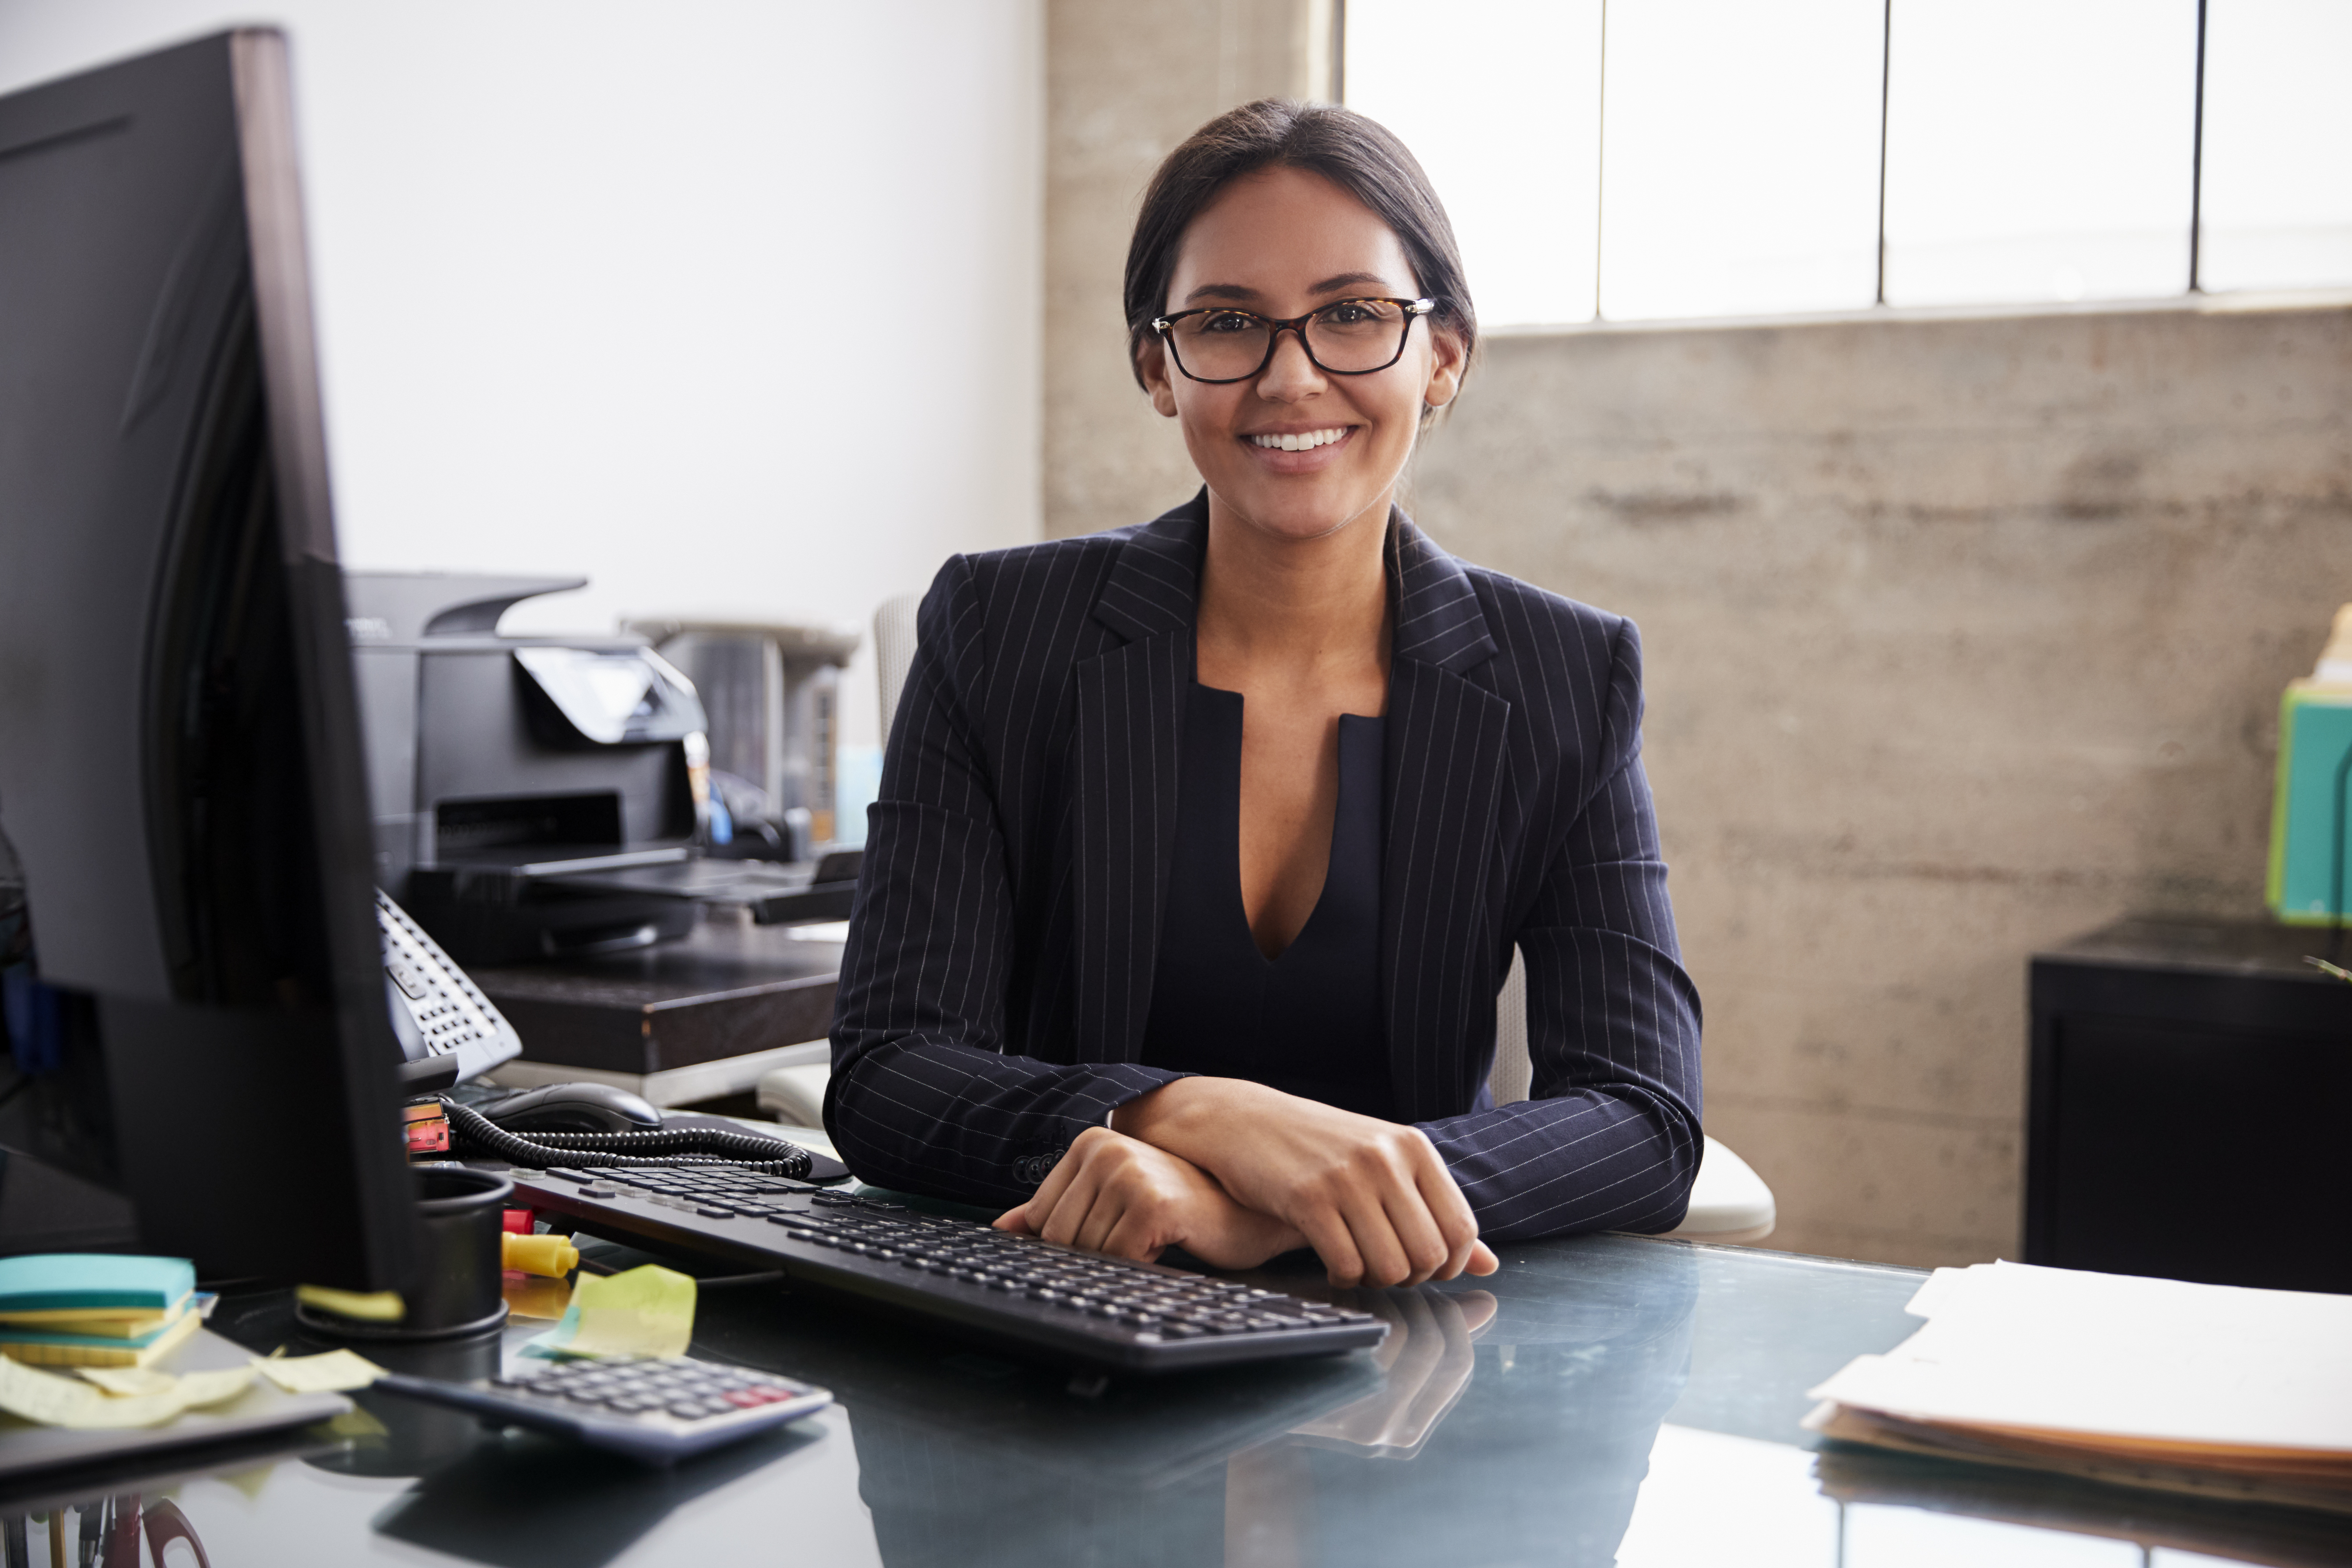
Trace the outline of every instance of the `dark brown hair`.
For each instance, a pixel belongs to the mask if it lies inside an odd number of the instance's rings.
[[[1318,174],[1352,194],[1384,221],[1399,239],[1423,294],[1439,301],[1430,321],[1459,340],[1466,361],[1477,338],[1475,319],[1451,223],[1421,165],[1398,138],[1373,120],[1341,107],[1266,98],[1230,110],[1202,126],[1166,158],[1146,191],[1127,260],[1123,293],[1130,345],[1130,367],[1141,385],[1140,353],[1153,337],[1150,323],[1163,313],[1181,238],[1192,222],[1234,180],[1271,167],[1295,168]]]

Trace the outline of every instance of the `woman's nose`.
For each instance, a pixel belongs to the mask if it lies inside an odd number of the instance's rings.
[[[1292,401],[1323,388],[1324,377],[1306,351],[1299,333],[1294,329],[1277,333],[1271,359],[1258,380],[1258,394],[1271,402]]]

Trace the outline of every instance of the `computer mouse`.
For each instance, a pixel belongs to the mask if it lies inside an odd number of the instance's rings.
[[[660,1113],[643,1098],[622,1089],[594,1082],[572,1082],[523,1091],[478,1108],[481,1113],[495,1124],[517,1134],[568,1132],[614,1133],[658,1129],[664,1123]]]

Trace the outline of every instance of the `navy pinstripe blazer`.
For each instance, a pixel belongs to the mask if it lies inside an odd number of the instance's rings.
[[[841,975],[824,1123],[844,1156],[865,1179],[912,1191],[1008,1207],[1027,1197],[1077,1134],[1123,1103],[1182,1074],[1139,1064],[1177,819],[1178,756],[1207,521],[1205,492],[1149,525],[949,560],[920,607],[917,651],[889,739]],[[1390,533],[1394,627],[1386,742],[1381,963],[1390,1068],[1398,1112],[1430,1135],[1492,1239],[1600,1228],[1662,1230],[1679,1223],[1700,1158],[1699,1001],[1680,961],[1640,747],[1639,649],[1633,623],[1452,559],[1397,511]],[[1498,992],[1517,944],[1528,963],[1531,1100],[1496,1109],[1486,1099]]]

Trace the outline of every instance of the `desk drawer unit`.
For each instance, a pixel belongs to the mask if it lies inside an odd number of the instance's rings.
[[[2248,923],[2128,921],[2032,959],[2024,1257],[2031,1263],[2259,1287],[2352,1292],[2352,987],[2301,962],[2304,953],[2326,954],[2330,935]]]

